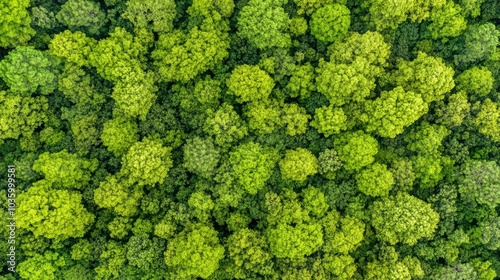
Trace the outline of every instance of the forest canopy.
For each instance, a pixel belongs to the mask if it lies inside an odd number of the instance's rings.
[[[2,222],[0,241],[1,279],[58,280],[198,280],[266,279],[302,280],[363,279],[384,280],[437,279],[494,280],[500,276],[500,1],[493,0],[13,0],[0,0],[0,149]]]

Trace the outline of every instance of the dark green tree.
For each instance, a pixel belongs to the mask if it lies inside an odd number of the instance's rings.
[[[94,1],[84,0],[69,0],[62,5],[61,6],[61,10],[57,13],[56,17],[59,22],[69,28],[73,31],[80,29],[84,30],[90,34],[96,34],[100,33],[100,30],[106,22],[106,16],[104,12],[100,9],[100,5]]]
[[[47,56],[44,52],[37,50],[33,47],[29,46],[20,46],[13,50],[5,57],[0,62],[0,76],[10,88],[14,92],[29,95],[37,91],[42,94],[50,94],[57,86],[57,73],[55,70],[55,61]]]
[[[469,25],[464,35],[465,37],[465,47],[463,51],[459,54],[455,56],[455,64],[464,63],[473,63],[477,61],[481,61],[486,59],[495,52],[497,46],[499,42],[500,31],[496,29],[495,25],[491,23],[486,23],[482,24],[475,24]]]

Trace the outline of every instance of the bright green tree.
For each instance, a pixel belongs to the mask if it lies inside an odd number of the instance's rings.
[[[101,137],[103,144],[107,147],[109,151],[113,152],[115,155],[120,156],[127,152],[130,146],[131,146],[139,140],[138,133],[138,128],[137,123],[129,119],[122,117],[116,117],[109,120],[104,123],[102,132]]]
[[[435,101],[441,101],[449,91],[454,88],[455,84],[453,79],[454,71],[451,67],[446,66],[441,58],[436,58],[419,51],[417,58],[412,61],[401,61],[398,65],[398,70],[393,73],[390,78],[393,83],[398,86],[402,86],[407,91],[411,91],[421,95],[425,102],[429,103]]]
[[[21,135],[30,137],[35,130],[48,120],[46,112],[49,106],[48,101],[45,97],[25,97],[5,91],[0,91],[0,144],[6,139],[18,139]]]
[[[369,166],[356,175],[356,180],[358,185],[358,189],[365,194],[371,196],[387,196],[392,188],[394,184],[394,179],[392,174],[387,168],[384,164],[375,163]]]
[[[370,164],[374,161],[374,157],[378,152],[378,148],[379,146],[377,140],[371,136],[361,131],[357,131],[344,134],[339,138],[334,140],[334,142],[339,158],[343,163],[345,169],[349,171],[354,170],[358,170]]]
[[[233,0],[224,0],[220,1],[216,0],[193,0],[192,5],[188,8],[187,13],[192,17],[188,20],[199,21],[202,19],[206,20],[219,21],[227,18],[231,16],[234,10],[235,5]]]
[[[216,231],[212,228],[206,225],[201,224],[197,224],[187,228],[172,239],[168,244],[165,254],[165,264],[174,271],[177,279],[188,279],[194,277],[200,277],[204,279],[208,278],[219,266],[219,261],[224,257],[224,247],[219,242]]]
[[[248,134],[246,124],[242,121],[239,115],[234,111],[233,107],[227,103],[223,103],[216,112],[211,109],[207,110],[207,114],[208,116],[204,123],[203,130],[209,135],[215,137],[215,142],[217,145],[226,147],[232,143],[241,139]]]
[[[107,224],[107,228],[109,231],[109,235],[111,238],[118,239],[125,239],[125,237],[129,234],[132,227],[131,220],[130,218],[126,217],[116,216],[112,221]]]
[[[155,48],[151,53],[151,56],[154,60],[154,64],[160,77],[164,81],[174,81],[187,82],[195,77],[195,76],[204,72],[219,64],[222,60],[228,56],[229,41],[226,33],[216,30],[205,31],[195,27],[185,34],[180,31],[174,31],[171,33],[160,35]]]
[[[323,243],[323,234],[321,225],[316,223],[310,224],[298,224],[294,226],[279,223],[276,228],[271,228],[267,230],[267,237],[271,252],[277,258],[299,258],[310,255],[319,249],[319,248]]]
[[[165,241],[158,238],[149,238],[148,234],[142,233],[143,234],[134,235],[129,239],[126,245],[127,251],[127,259],[129,264],[137,267],[144,270],[154,269],[158,269],[162,264],[162,255],[165,248]]]
[[[325,270],[326,271],[332,274],[335,279],[343,280],[352,279],[357,269],[355,263],[355,259],[348,255],[327,254],[322,260],[323,265]]]
[[[310,186],[302,190],[302,195],[303,199],[302,203],[304,208],[312,215],[316,217],[320,217],[324,216],[330,206],[327,203],[326,198],[323,192],[318,188],[312,187],[314,186]]]
[[[446,41],[448,37],[456,37],[462,34],[466,29],[467,23],[463,15],[462,15],[460,6],[456,4],[452,1],[447,1],[447,3],[442,6],[434,7],[431,11],[429,19],[431,22],[427,27],[430,32],[433,39],[442,39]]]
[[[286,133],[291,136],[307,133],[306,132],[308,126],[308,122],[311,117],[307,113],[305,109],[294,103],[285,103],[282,109],[282,119],[286,128]]]
[[[139,142],[134,143],[129,149],[122,159],[122,168],[120,172],[126,176],[130,182],[134,182],[140,185],[149,185],[157,183],[162,183],[168,177],[168,172],[173,165],[171,158],[171,149],[163,146],[161,142],[157,140],[146,139]]]
[[[317,39],[328,43],[336,41],[341,39],[346,36],[350,25],[350,10],[346,6],[337,4],[329,4],[331,5],[326,5],[318,9],[312,14],[310,22],[311,34]]]
[[[352,64],[337,64],[329,62],[320,61],[319,68],[317,69],[318,75],[316,79],[317,86],[317,90],[328,98],[331,104],[337,106],[341,106],[351,101],[362,102],[371,94],[371,92],[375,87],[375,80],[371,74],[371,70],[368,61],[363,58],[356,58]]]
[[[437,227],[439,220],[439,214],[432,209],[431,205],[421,200],[406,193],[402,192],[393,197],[385,197],[373,203],[371,210],[371,225],[375,228],[377,237],[381,240],[393,245],[399,243],[413,245],[422,238],[428,238],[432,237]]]
[[[37,254],[28,258],[19,264],[18,271],[19,275],[22,279],[45,280],[53,280],[57,279],[56,272],[60,267],[64,267],[66,264],[66,262],[62,256],[55,252],[46,251],[43,255]]]
[[[362,241],[363,241],[365,229],[365,224],[360,220],[356,218],[348,216],[342,217],[337,211],[331,211],[324,217],[321,220],[324,231],[324,244],[321,249],[323,252],[334,254],[346,254],[355,251],[360,246]]]
[[[98,73],[105,79],[114,82],[116,82],[128,77],[133,80],[134,78],[130,76],[136,73],[140,73],[141,67],[139,57],[144,54],[147,49],[138,39],[121,27],[116,27],[113,31],[109,33],[109,37],[99,40],[98,42],[89,54],[89,63],[96,68]]]
[[[315,156],[311,152],[306,149],[302,148],[298,148],[294,150],[287,150],[283,159],[279,163],[280,171],[281,169],[282,178],[286,180],[292,180],[301,182],[306,180],[308,176],[316,174],[318,171],[318,162]]]
[[[250,101],[265,100],[271,92],[274,86],[274,81],[267,73],[259,68],[259,66],[243,65],[238,65],[232,72],[226,83],[230,94],[236,95],[238,97],[237,101],[241,103]]]
[[[18,195],[17,221],[17,227],[31,231],[36,236],[41,236],[52,239],[66,239],[72,237],[82,237],[90,225],[94,220],[94,215],[88,212],[81,203],[82,197],[80,193],[67,190],[58,190],[53,188],[52,183],[46,180],[35,182],[28,190]]]
[[[31,36],[35,34],[35,31],[30,27],[31,19],[27,9],[30,5],[30,0],[2,0],[0,3],[0,11],[2,11],[2,17],[0,20],[0,47],[4,48],[7,47],[13,47],[25,43],[30,40]]]
[[[310,125],[315,128],[326,137],[331,135],[340,133],[342,130],[346,130],[347,128],[346,122],[347,118],[342,108],[338,108],[331,106],[324,106],[315,110],[314,120],[312,121]]]
[[[365,103],[365,114],[362,118],[367,123],[366,128],[367,132],[375,131],[379,136],[393,138],[404,131],[405,128],[409,126],[425,114],[427,113],[428,109],[427,103],[425,103],[420,94],[416,94],[412,91],[407,92],[401,87],[397,87],[390,91],[383,91],[380,95],[380,97],[373,101],[369,101]]]
[[[496,142],[500,142],[500,108],[497,103],[492,101],[488,98],[483,101],[480,107],[480,110],[476,117],[473,121],[473,123],[478,129],[481,133],[487,136]]]
[[[56,56],[64,58],[69,62],[77,64],[79,66],[86,66],[89,64],[88,57],[92,49],[97,43],[95,39],[86,36],[85,33],[78,31],[72,33],[69,29],[55,35],[51,41],[49,47],[51,53]]]
[[[284,120],[281,118],[282,110],[277,101],[273,99],[268,99],[268,101],[264,101],[247,103],[244,108],[244,114],[247,118],[248,126],[250,130],[258,134],[269,134],[273,132],[280,127],[284,125]]]
[[[404,140],[408,143],[407,148],[408,150],[417,152],[421,155],[427,155],[432,156],[437,155],[442,145],[443,139],[451,132],[443,126],[437,125],[432,125],[427,122],[423,122],[420,126],[413,128],[406,136],[405,134]]]
[[[279,195],[273,192],[267,192],[264,197],[264,203],[267,214],[265,218],[269,225],[275,226],[281,223],[284,224],[291,224],[306,223],[312,220],[309,215],[309,211],[304,207],[309,203],[303,204],[299,199],[299,195],[290,188],[285,188]]]
[[[495,80],[491,72],[487,68],[475,66],[466,70],[459,75],[455,80],[457,85],[456,88],[459,91],[464,91],[469,94],[480,96],[484,96],[488,94],[492,91],[494,82]]]
[[[271,262],[272,256],[269,252],[268,245],[265,238],[258,232],[247,228],[242,228],[227,238],[228,255],[235,264],[237,266],[249,271],[257,273],[266,274],[270,272],[271,268]]]
[[[219,105],[219,98],[221,94],[221,82],[214,80],[208,76],[201,80],[197,81],[195,85],[193,94],[197,101],[202,104],[206,106],[214,107]]]
[[[387,65],[387,61],[391,53],[389,44],[385,42],[384,36],[378,32],[369,31],[362,34],[356,32],[350,33],[350,35],[343,40],[335,42],[330,46],[328,48],[328,52],[331,62],[342,64],[349,64],[354,62],[358,58],[363,58],[371,65],[375,67],[371,69],[371,75],[377,76],[383,72],[383,68]]]
[[[96,273],[96,278],[108,280],[113,279],[119,278],[123,270],[125,264],[127,260],[126,255],[126,249],[124,245],[120,243],[113,240],[109,240],[106,244],[100,245],[104,247],[100,252],[99,259],[99,265],[94,269]]]
[[[67,152],[67,150],[63,150],[56,153],[50,153],[46,152],[40,155],[33,165],[33,170],[44,175],[46,180],[52,183],[53,187],[56,187],[72,189],[80,189],[86,185],[91,179],[92,172],[96,170],[99,162],[95,159],[91,160],[80,158],[76,155]]]
[[[126,76],[116,84],[111,95],[115,102],[118,109],[126,115],[133,118],[136,117],[141,120],[145,120],[150,108],[154,103],[156,99],[155,93],[158,89],[154,84],[154,76],[153,72],[144,73],[143,71],[138,71],[130,75]]]
[[[314,82],[315,75],[314,68],[311,64],[307,63],[308,64],[293,67],[291,72],[291,76],[286,88],[288,90],[291,97],[296,97],[305,98],[309,97],[312,91],[316,89],[316,86]]]
[[[378,279],[385,280],[411,280],[412,276],[408,268],[401,262],[395,262],[389,263],[378,261],[374,261],[376,262],[371,262],[367,264],[366,268],[366,272],[365,279],[374,280]]]
[[[102,208],[109,208],[114,210],[118,214],[125,217],[133,216],[137,213],[139,206],[141,197],[143,197],[144,193],[142,189],[136,185],[131,185],[124,181],[123,178],[112,175],[105,178],[105,180],[101,181],[98,188],[94,190],[94,200],[97,205]]]
[[[229,160],[232,166],[233,172],[237,182],[248,192],[251,194],[256,194],[259,190],[263,188],[267,180],[271,177],[276,161],[277,155],[275,151],[261,147],[260,145],[253,142],[248,143],[237,146],[230,154]]]
[[[264,49],[274,47],[287,47],[291,45],[291,39],[288,31],[290,20],[288,15],[281,6],[286,2],[279,0],[250,0],[240,11],[237,24],[239,35],[245,38],[253,45],[259,49]]]
[[[430,11],[433,7],[445,5],[446,0],[398,0],[394,1],[374,0],[368,0],[363,5],[369,7],[370,20],[377,30],[383,30],[388,28],[392,29],[396,29],[398,25],[409,19],[412,21],[421,22],[429,17]]]
[[[211,197],[208,195],[204,193],[199,191],[194,193],[190,196],[188,200],[188,204],[191,209],[193,209],[193,215],[200,221],[206,222],[211,216],[211,210],[213,210],[215,205]]]
[[[440,180],[444,179],[444,169],[449,168],[453,165],[453,161],[448,157],[444,157],[437,154],[421,154],[422,155],[418,155],[411,158],[414,173],[415,177],[418,181],[417,185],[421,188],[428,188],[436,186]]]
[[[211,178],[218,164],[220,157],[220,152],[215,146],[213,142],[210,138],[204,139],[199,137],[195,137],[192,139],[187,139],[186,143],[183,147],[184,157],[184,162],[183,166],[189,171],[208,179]]]

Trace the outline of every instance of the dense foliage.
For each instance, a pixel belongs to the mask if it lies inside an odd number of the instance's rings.
[[[500,6],[497,0],[9,0],[0,0],[0,160],[3,184],[15,182],[15,191],[0,190],[2,221],[9,223],[8,203],[15,201],[15,243],[9,243],[10,228],[2,223],[0,241],[1,279],[63,280],[184,280],[280,279],[291,280],[370,279],[494,280],[500,275]],[[9,270],[10,246],[15,247],[15,273]]]

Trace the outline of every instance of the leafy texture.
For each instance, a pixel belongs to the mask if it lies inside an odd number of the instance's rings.
[[[182,232],[173,239],[167,246],[165,253],[165,261],[168,267],[173,269],[178,278],[199,277],[206,279],[219,267],[219,261],[223,258],[224,252],[224,248],[219,243],[217,236],[217,232],[213,229],[205,225],[197,225],[191,230],[187,230]]]
[[[30,0],[16,0],[12,1],[8,0],[4,0],[0,2],[0,11],[2,11],[2,18],[0,21],[0,47],[10,47],[25,43],[28,41],[35,32],[30,26],[31,20],[30,16],[27,10],[30,4]]]
[[[309,175],[312,175],[318,172],[318,162],[315,156],[311,154],[307,149],[299,148],[295,150],[290,150],[286,151],[285,157],[281,160],[279,164],[281,172],[283,179],[290,180],[301,181],[305,181]]]
[[[318,40],[326,42],[331,42],[336,41],[343,38],[347,33],[350,23],[350,11],[346,6],[335,4],[331,5],[327,5],[322,7],[317,10],[312,14],[310,24],[311,32]]]
[[[158,183],[162,183],[168,175],[168,171],[173,165],[170,153],[170,149],[162,146],[161,142],[148,139],[144,139],[143,141],[133,144],[123,158],[122,163],[122,172],[128,176],[130,182],[134,182],[140,185],[145,185]]]
[[[250,0],[241,10],[238,17],[238,23],[237,23],[239,35],[245,38],[257,48],[262,49],[273,47],[286,47],[291,44],[290,35],[286,33],[290,20],[287,14],[281,6],[282,4],[280,0]]]
[[[227,85],[231,93],[237,96],[239,102],[257,101],[258,100],[267,99],[274,86],[274,83],[271,77],[257,66],[242,65],[235,68],[227,81]]]
[[[234,173],[234,175],[239,184],[245,188],[250,194],[256,194],[259,190],[263,188],[266,181],[270,178],[275,162],[276,155],[271,151],[266,150],[257,144],[250,142],[250,143],[239,146],[232,153],[231,151],[229,160],[232,166]]]
[[[424,101],[430,103],[430,102],[442,100],[447,92],[454,88],[455,84],[453,78],[454,73],[453,69],[445,65],[442,59],[433,57],[421,52],[420,52],[415,60],[410,62],[406,61],[402,62],[398,65],[398,69],[391,77],[395,84],[402,87],[407,91],[412,91],[421,95]]]
[[[37,91],[37,90],[42,94],[47,94],[52,92],[57,86],[56,80],[56,76],[53,69],[53,63],[43,52],[28,46],[22,46],[17,48],[0,61],[0,76],[6,83],[12,91],[29,95]]]
[[[371,222],[376,231],[377,237],[382,240],[394,245],[398,243],[413,245],[421,238],[431,238],[436,229],[439,218],[439,214],[434,211],[430,205],[421,200],[406,193],[399,193],[394,197],[384,198],[373,203],[372,214],[372,218]]]
[[[94,220],[95,216],[87,211],[81,203],[82,196],[79,193],[67,190],[56,190],[52,189],[52,184],[48,181],[38,181],[24,193],[20,194],[18,200],[19,204],[17,211],[19,218],[16,223],[19,228],[29,230],[36,236],[42,236],[46,238],[57,239],[66,239],[72,237],[82,237],[90,225]]]

